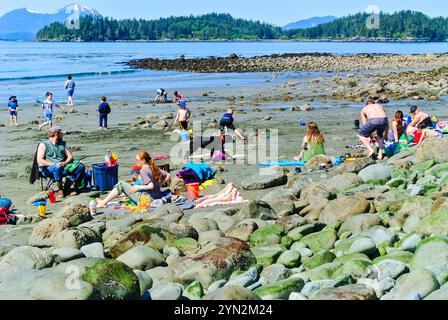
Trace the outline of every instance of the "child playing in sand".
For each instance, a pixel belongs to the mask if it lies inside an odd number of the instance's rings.
[[[426,124],[422,123],[418,125],[417,126],[418,131],[414,131],[414,143],[417,143],[417,147],[419,147],[423,142],[426,138],[439,137],[443,137],[443,133],[440,132],[436,130],[427,129]]]
[[[107,103],[107,99],[104,95],[102,98],[101,96],[101,103],[98,108],[99,116],[99,129],[103,129],[102,128],[106,129],[108,128],[107,124],[108,118],[108,114],[112,113],[111,112],[111,109],[109,104]]]
[[[232,109],[228,109],[226,113],[223,116],[220,121],[220,130],[221,134],[225,132],[226,132],[227,129],[231,129],[239,139],[244,140],[246,140],[245,139],[239,131],[238,129],[237,131],[234,125],[234,120],[233,116],[234,112]]]
[[[18,126],[17,119],[18,111],[19,107],[18,102],[16,96],[11,96],[9,99],[8,106],[10,118],[10,126]]]
[[[45,122],[40,125],[39,127],[39,131],[44,127],[48,125],[51,129],[53,123],[52,118],[53,120],[53,110],[54,106],[55,106],[61,109],[65,109],[63,107],[59,105],[54,101],[53,100],[53,95],[51,92],[47,92],[46,95],[46,99],[42,104],[42,109],[44,110],[44,114]]]
[[[178,112],[174,120],[174,125],[179,125],[180,128],[184,130],[188,130],[189,124],[189,120],[191,115],[191,111],[188,109],[186,104],[183,100],[178,103],[179,108]]]
[[[180,94],[178,91],[174,91],[173,95],[174,95],[173,103],[174,102],[178,102],[183,101],[187,102],[187,101],[184,96],[185,95]]]
[[[156,93],[157,95],[155,99],[155,102],[164,102],[164,103],[168,102],[168,93],[165,89],[161,88],[156,91]]]

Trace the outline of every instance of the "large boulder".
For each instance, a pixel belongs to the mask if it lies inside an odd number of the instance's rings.
[[[316,294],[312,296],[310,300],[377,300],[374,290],[364,285],[360,284],[353,284],[349,285],[343,286],[337,288],[327,287],[320,289]]]
[[[278,258],[282,252],[286,251],[286,249],[282,246],[278,244],[273,244],[275,245],[260,246],[251,248],[251,250],[256,259],[256,262],[261,265],[266,267],[267,266],[272,265]]]
[[[250,239],[251,235],[258,229],[258,225],[255,222],[251,221],[242,221],[241,223],[233,227],[226,232],[226,236],[236,238],[246,242]]]
[[[50,247],[54,245],[54,241],[57,235],[61,232],[69,228],[70,224],[69,220],[65,218],[52,218],[41,221],[34,228],[32,233],[29,239],[29,245],[37,247]]]
[[[437,237],[434,237],[423,240],[419,245],[415,253],[412,258],[410,265],[410,270],[422,269],[426,269],[432,272],[437,278],[440,284],[443,284],[448,281],[448,242],[445,238]]]
[[[132,230],[125,235],[119,240],[112,243],[112,247],[109,248],[111,257],[116,258],[133,247],[143,245],[151,247],[158,250],[162,250],[164,246],[182,238],[192,238],[196,240],[198,239],[198,233],[193,227],[171,222],[165,222],[147,223],[143,222],[136,225],[132,228]]]
[[[335,230],[328,229],[330,230],[324,230],[316,233],[312,233],[305,236],[299,242],[303,243],[315,253],[316,253],[322,250],[328,250],[332,249],[334,245],[337,238]]]
[[[344,163],[339,166],[337,170],[337,172],[341,174],[344,173],[353,173],[357,174],[362,170],[368,166],[369,166],[375,163],[373,159],[365,157],[366,158],[357,158],[355,161],[351,162]]]
[[[332,198],[333,197],[333,193],[331,192],[321,184],[309,184],[302,189],[300,197],[301,200],[305,200],[312,204],[318,202],[323,199],[327,200]]]
[[[235,270],[247,270],[250,266],[255,264],[256,260],[249,247],[245,242],[234,238],[221,238],[209,244],[196,254],[189,257],[182,257],[173,261],[170,266],[175,272],[175,280],[180,283],[187,285],[197,280],[202,284],[203,288],[207,289],[212,282],[223,279],[227,279]]]
[[[239,220],[251,219],[255,219],[268,220],[275,219],[276,216],[270,205],[266,202],[261,200],[253,200],[243,205],[243,206],[239,211],[236,216],[237,216]]]
[[[270,168],[268,169],[260,169],[263,171],[253,176],[247,178],[242,181],[242,188],[245,190],[262,190],[284,185],[286,184],[288,179],[286,175],[283,170],[274,168]]]
[[[205,300],[261,300],[255,293],[248,289],[238,286],[232,285],[228,285],[230,286],[225,286],[213,292],[208,294],[201,299]]]
[[[448,209],[444,208],[425,217],[416,223],[412,226],[411,231],[421,233],[428,236],[434,235],[438,235],[445,236],[448,232]]]
[[[319,222],[326,224],[330,224],[338,220],[345,221],[349,217],[359,214],[366,213],[369,211],[370,204],[367,200],[361,197],[357,196],[350,196],[346,197],[342,197],[332,201],[324,208],[320,215]]]
[[[252,234],[250,238],[250,244],[252,247],[261,245],[265,245],[276,244],[280,243],[281,238],[284,234],[284,230],[280,225],[274,224],[269,224],[259,229]]]
[[[22,270],[27,270],[36,269],[38,270],[50,267],[53,264],[54,256],[50,253],[41,249],[27,246],[23,246],[14,249],[7,254],[0,262],[0,281],[7,278],[13,274]]]
[[[254,290],[254,293],[260,297],[264,300],[283,299],[288,299],[289,295],[293,292],[300,292],[304,285],[304,280],[298,277],[291,277],[291,278],[280,281],[263,286]]]
[[[391,179],[392,175],[390,168],[384,165],[380,164],[375,164],[366,167],[358,173],[358,176],[366,183],[380,184],[384,184]]]
[[[446,139],[432,138],[434,139],[427,139],[421,144],[417,150],[416,159],[417,163],[423,162],[429,160],[434,160],[440,163],[444,163],[448,162],[448,156],[446,152],[448,145],[448,140]]]
[[[86,267],[85,273],[81,277],[83,281],[90,283],[100,295],[100,298],[106,300],[135,300],[140,298],[140,289],[138,277],[136,275],[133,270],[123,263],[115,260],[106,259],[102,259],[92,267]]]
[[[373,226],[380,224],[380,219],[378,215],[372,214],[360,214],[353,216],[349,217],[341,226],[338,233],[341,234],[348,231],[353,235],[359,235],[361,232],[366,230]]]
[[[140,246],[138,247],[134,247],[118,257],[116,260],[122,262],[134,270],[142,270],[144,271],[155,267],[162,266],[166,263],[162,254],[156,250],[152,248],[144,246]]]
[[[396,217],[402,221],[404,221],[412,216],[415,222],[410,221],[406,223],[406,228],[408,233],[414,224],[415,225],[420,219],[430,215],[434,202],[431,198],[422,196],[414,196],[406,200],[400,210],[397,212]]]
[[[424,269],[416,269],[411,272],[403,275],[398,279],[394,288],[388,293],[381,298],[381,300],[420,300],[439,288],[439,284],[436,278],[433,273]]]
[[[337,175],[329,179],[325,180],[319,183],[323,186],[328,190],[334,193],[344,192],[345,191],[352,188],[357,186],[363,183],[363,180],[355,174],[353,173],[342,173],[344,174]]]
[[[93,243],[98,242],[102,242],[102,238],[100,234],[94,230],[90,228],[84,227],[78,227],[74,228],[71,228],[63,231],[56,235],[54,242],[55,246],[60,247],[67,247],[79,249],[83,246]]]
[[[97,295],[92,285],[79,279],[71,281],[70,276],[63,272],[55,272],[49,268],[42,270],[29,270],[16,272],[10,277],[0,283],[0,300],[86,300],[95,299]]]
[[[88,221],[92,220],[92,216],[90,215],[90,211],[88,207],[82,204],[78,203],[74,203],[72,204],[66,205],[54,214],[54,218],[64,218],[68,220],[71,227],[76,227]]]

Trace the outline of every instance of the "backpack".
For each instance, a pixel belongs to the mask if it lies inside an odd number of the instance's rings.
[[[109,104],[107,104],[105,108],[105,110],[106,114],[110,114],[111,112],[111,108]]]

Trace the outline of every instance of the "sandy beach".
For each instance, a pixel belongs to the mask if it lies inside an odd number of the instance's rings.
[[[178,90],[188,98],[193,121],[201,121],[204,129],[215,120],[219,120],[228,107],[234,108],[236,126],[246,132],[255,129],[278,129],[279,145],[279,159],[290,160],[300,152],[300,146],[306,127],[300,126],[299,121],[316,121],[324,134],[326,142],[325,147],[327,155],[337,157],[356,152],[345,147],[350,144],[358,144],[354,121],[360,118],[360,109],[368,97],[390,98],[386,90],[376,90],[374,86],[387,71],[400,71],[395,63],[393,69],[368,71],[360,67],[357,72],[340,71],[336,73],[306,73],[286,81],[274,81],[278,74],[272,73],[272,81],[256,86],[244,86],[237,88],[189,88],[187,83]],[[62,127],[65,133],[64,138],[75,157],[87,157],[83,161],[89,169],[92,164],[102,162],[107,149],[111,149],[119,155],[119,177],[123,180],[130,180],[130,168],[134,163],[134,156],[137,151],[146,150],[152,155],[169,154],[175,142],[170,140],[172,128],[159,129],[152,123],[147,125],[145,119],[171,122],[169,113],[176,114],[177,108],[174,103],[160,104],[148,103],[149,96],[137,96],[142,102],[110,101],[112,112],[109,118],[109,130],[98,130],[97,97],[88,102],[62,112],[58,108],[55,113],[55,124]],[[17,212],[33,218],[17,226],[7,226],[0,229],[3,242],[1,248],[3,255],[16,247],[28,245],[29,237],[38,223],[37,210],[28,200],[40,191],[40,184],[30,185],[28,181],[32,162],[37,144],[47,138],[46,131],[38,132],[36,120],[43,121],[42,112],[37,104],[21,105],[18,128],[9,128],[7,111],[2,109],[0,115],[0,138],[2,145],[0,156],[0,195],[12,199]],[[384,106],[390,118],[398,110],[408,113],[411,104],[419,104],[429,115],[448,120],[448,111],[445,106],[446,98],[441,87],[440,91],[424,95],[425,85],[421,83],[413,83],[423,88],[418,92],[412,92],[398,100],[392,100]],[[224,170],[216,175],[224,184],[215,185],[206,190],[203,195],[217,193],[228,183],[233,182],[246,200],[254,200],[267,194],[272,190],[244,190],[241,183],[244,179],[259,172],[259,167],[252,164],[224,164],[219,166]],[[315,182],[337,176],[336,167],[328,171],[306,172],[302,175],[295,174],[294,168],[288,168],[287,178],[292,183],[298,179],[311,179]],[[72,202],[88,203],[88,194],[83,194],[47,207],[49,219],[64,206]],[[190,216],[210,212],[209,208],[186,211],[182,221],[186,222]],[[416,71],[439,68],[443,63],[438,63],[413,66]],[[126,218],[126,213],[115,216],[101,216],[94,219],[102,222]],[[359,92],[363,88],[371,89],[356,98],[352,90]],[[312,111],[301,111],[300,107],[307,104],[312,107]],[[254,151],[254,146],[246,143],[246,153]],[[115,93],[125,96],[126,92]],[[429,99],[435,95],[438,99]]]

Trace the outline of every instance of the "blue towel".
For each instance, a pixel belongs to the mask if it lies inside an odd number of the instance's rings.
[[[305,166],[305,163],[300,161],[278,160],[280,161],[270,161],[266,163],[257,164],[257,166],[265,167],[274,166],[278,166],[285,167],[292,166],[296,167],[301,166]]]
[[[214,170],[207,164],[202,163],[200,164],[186,163],[185,168],[190,169],[192,169],[198,176],[200,180],[200,182],[202,182],[213,179],[215,175],[215,170]]]

